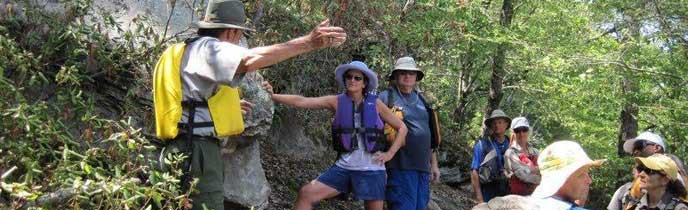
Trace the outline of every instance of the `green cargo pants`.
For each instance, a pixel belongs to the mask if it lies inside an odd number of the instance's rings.
[[[192,146],[192,154],[190,159],[191,163],[191,177],[199,179],[196,188],[196,192],[191,195],[193,205],[192,210],[202,210],[204,205],[207,209],[224,210],[224,193],[223,191],[224,167],[219,140],[213,137],[194,136],[191,142]],[[188,142],[188,136],[181,134],[166,146],[166,152],[181,152],[186,151]]]

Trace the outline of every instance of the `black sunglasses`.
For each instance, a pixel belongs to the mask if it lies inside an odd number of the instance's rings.
[[[516,133],[527,132],[530,130],[527,128],[518,128],[514,129],[515,134]]]
[[[646,167],[642,165],[638,165],[637,167],[636,165],[636,171],[637,169],[638,173],[644,172],[648,175],[655,175],[653,174],[665,175],[660,171],[651,169]]]
[[[345,80],[349,80],[353,79],[357,81],[359,81],[363,80],[363,77],[361,76],[356,76],[348,74],[346,75],[345,76]]]
[[[655,144],[646,140],[638,140],[634,142],[633,146],[633,150],[641,150],[647,146],[651,145],[655,145]]]
[[[417,72],[416,71],[412,71],[398,70],[398,74],[401,75],[417,75]]]

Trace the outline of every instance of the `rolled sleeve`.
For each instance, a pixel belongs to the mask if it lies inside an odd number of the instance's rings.
[[[230,43],[218,41],[208,42],[208,48],[209,52],[206,58],[207,63],[211,67],[214,80],[218,83],[235,87],[237,86],[243,77],[243,74],[239,75],[235,75],[240,65],[242,60],[248,53],[248,49]]]

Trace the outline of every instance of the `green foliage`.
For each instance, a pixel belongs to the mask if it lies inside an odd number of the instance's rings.
[[[459,165],[467,169],[473,141],[480,132],[482,112],[487,100],[493,60],[499,44],[507,44],[506,70],[501,108],[513,116],[527,116],[534,127],[531,140],[541,149],[547,144],[560,139],[573,139],[581,143],[591,157],[610,159],[604,167],[594,172],[594,184],[589,205],[593,209],[603,209],[618,186],[629,180],[633,161],[627,157],[618,157],[616,152],[621,110],[630,102],[639,106],[639,131],[651,128],[666,138],[671,152],[685,159],[686,135],[684,119],[688,116],[686,106],[688,45],[684,39],[688,29],[685,19],[686,9],[684,1],[643,2],[607,1],[514,1],[514,20],[509,28],[499,25],[502,1],[468,1],[427,0],[417,1],[406,13],[402,12],[406,1],[341,1],[347,5],[340,5],[332,1],[315,4],[311,1],[263,2],[269,10],[264,18],[266,37],[285,37],[273,41],[284,41],[288,33],[307,31],[323,15],[333,19],[335,24],[344,27],[349,34],[347,42],[340,48],[323,50],[276,66],[266,72],[266,77],[284,92],[316,96],[337,93],[331,72],[335,66],[357,56],[365,57],[367,63],[384,79],[391,70],[394,59],[408,54],[416,58],[426,72],[426,77],[420,84],[422,89],[435,98],[436,106],[440,107],[445,143],[440,151],[446,154],[443,166]],[[621,90],[622,78],[630,78],[636,85],[636,90],[628,93]],[[325,124],[326,120],[311,120],[308,127]],[[307,119],[330,119],[324,116],[302,115]],[[323,10],[315,10],[305,5],[316,5]],[[629,20],[636,20],[638,27],[634,28]],[[286,110],[277,109],[278,115]],[[325,131],[321,139],[327,139]],[[632,34],[633,29],[641,33]]]
[[[494,58],[500,44],[507,46],[502,107],[511,116],[528,116],[533,127],[532,138],[537,147],[562,139],[574,139],[581,143],[591,157],[610,159],[605,166],[593,172],[594,184],[589,205],[593,209],[603,209],[618,186],[629,180],[632,159],[616,155],[620,111],[628,104],[638,105],[639,131],[652,128],[666,138],[670,152],[685,159],[686,150],[688,107],[687,101],[688,27],[686,1],[514,1],[514,18],[509,28],[499,25],[502,1],[473,1],[421,0],[405,10],[405,0],[367,1],[269,0],[246,2],[249,18],[261,8],[263,15],[256,26],[258,30],[250,41],[253,47],[285,41],[306,33],[325,17],[348,31],[348,41],[340,47],[322,50],[285,61],[262,72],[278,92],[315,96],[339,93],[332,73],[335,67],[354,58],[362,58],[385,80],[396,58],[407,54],[415,57],[427,74],[420,86],[440,109],[445,143],[439,152],[446,154],[441,165],[467,167],[473,142],[479,133],[488,96]],[[150,68],[170,37],[161,37],[149,26],[150,20],[141,16],[130,26],[120,26],[110,14],[101,14],[102,19],[94,19],[90,0],[62,1],[66,13],[58,15],[26,7],[22,18],[11,15],[0,17],[0,90],[0,132],[0,173],[16,166],[16,170],[1,181],[0,207],[17,207],[59,189],[79,189],[69,203],[61,203],[59,207],[86,208],[143,208],[150,205],[183,208],[187,198],[177,193],[176,173],[158,170],[140,154],[152,154],[153,146],[141,133],[150,130]],[[280,106],[276,109],[278,122],[297,120],[320,145],[328,145],[330,112],[296,110]],[[636,84],[632,91],[623,91],[621,84],[625,78]],[[122,35],[114,41],[110,33]]]
[[[43,10],[27,1],[20,13],[10,13],[0,18],[0,87],[0,126],[0,170],[4,174],[0,181],[0,208],[14,208],[38,207],[56,209],[141,209],[148,208],[183,209],[188,207],[188,194],[180,194],[179,177],[181,173],[177,166],[183,157],[169,156],[164,164],[171,166],[169,170],[162,170],[153,158],[157,153],[158,147],[144,137],[139,121],[149,119],[150,116],[126,115],[146,112],[146,107],[139,104],[144,93],[150,92],[149,70],[154,61],[149,57],[160,52],[162,39],[155,34],[146,19],[142,17],[126,30],[116,23],[110,14],[95,15],[90,0],[60,2],[64,7],[64,13],[53,13]],[[106,31],[115,31],[122,36],[114,43]],[[96,17],[101,17],[109,21],[99,21]],[[158,42],[150,42],[151,37]]]

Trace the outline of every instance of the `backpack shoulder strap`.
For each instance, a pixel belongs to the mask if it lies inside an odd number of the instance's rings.
[[[394,104],[393,101],[394,87],[391,87],[387,89],[387,104],[386,102],[387,107],[391,109],[392,108]]]
[[[432,108],[429,103],[428,104],[425,98],[423,93],[422,95],[422,92],[418,92],[418,96],[421,101],[426,108],[427,109],[432,109]]]
[[[664,210],[673,210],[680,204],[687,205],[688,207],[688,203],[678,198],[672,198],[671,200],[666,206]]]

